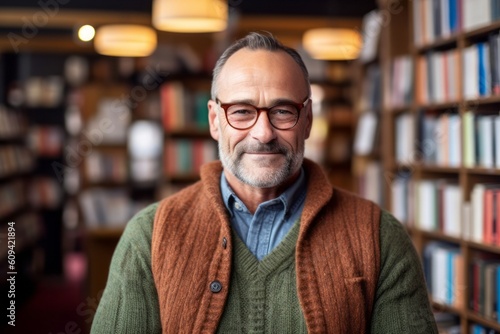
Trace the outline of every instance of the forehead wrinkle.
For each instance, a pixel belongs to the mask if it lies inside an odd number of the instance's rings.
[[[297,91],[301,91],[300,95],[307,95],[308,88],[301,85],[303,73],[300,68],[289,55],[283,52],[275,52],[259,50],[254,50],[242,49],[229,58],[226,64],[222,69],[217,83],[219,93],[227,91],[237,95],[241,92],[249,92],[252,88],[256,88],[254,94],[259,95],[258,90],[266,90],[273,89],[280,90],[289,94],[295,92],[293,100],[298,99],[302,99],[302,97],[295,97]],[[243,89],[233,89],[239,87]],[[305,88],[305,93],[302,88]]]

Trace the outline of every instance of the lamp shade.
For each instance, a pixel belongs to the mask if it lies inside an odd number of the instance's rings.
[[[325,60],[349,60],[357,58],[362,46],[362,39],[360,34],[356,31],[351,29],[337,28],[319,28],[309,30],[304,33],[302,42],[305,49],[313,58]]]
[[[149,55],[155,50],[157,43],[156,31],[150,27],[138,25],[105,25],[107,26],[102,26],[97,29],[94,44],[96,51],[101,54],[110,56],[133,57],[144,57]]]
[[[228,11],[227,1],[217,0],[153,0],[152,19],[153,26],[159,30],[175,32],[188,32],[192,33],[199,32],[212,32],[221,31],[225,29],[227,25]]]

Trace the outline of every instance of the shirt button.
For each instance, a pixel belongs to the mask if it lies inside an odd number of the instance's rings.
[[[242,207],[241,206],[238,202],[235,202],[234,206],[237,210],[241,211]]]
[[[216,280],[210,283],[210,288],[211,292],[216,293],[220,292],[222,290],[222,286],[220,282]]]

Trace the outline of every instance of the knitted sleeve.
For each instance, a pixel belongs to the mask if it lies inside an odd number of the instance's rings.
[[[409,333],[413,334],[424,333],[438,333],[429,301],[421,263],[420,259],[404,227],[391,215],[383,210],[381,217],[380,237],[381,257],[381,267],[374,308],[372,316],[371,333]]]
[[[158,298],[151,270],[151,239],[154,217],[158,204],[153,204],[138,213],[128,224],[116,248],[111,262],[108,280],[93,321],[91,330],[91,334],[110,333],[132,334],[141,333],[161,333],[161,325],[158,307]]]

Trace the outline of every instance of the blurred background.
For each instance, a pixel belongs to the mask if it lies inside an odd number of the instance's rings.
[[[207,109],[213,65],[225,48],[251,31],[268,31],[301,54],[311,75],[314,122],[311,136],[306,142],[306,156],[323,166],[332,184],[377,202],[404,223],[422,257],[430,295],[444,334],[479,330],[500,331],[497,299],[486,299],[499,291],[495,270],[500,267],[500,231],[500,194],[500,70],[500,0],[312,0],[306,1],[222,0],[148,0],[144,1],[50,0],[0,0],[0,283],[5,309],[15,302],[15,326],[9,325],[13,312],[8,309],[0,325],[1,333],[88,333],[107,278],[109,262],[126,223],[138,210],[197,181],[200,165],[217,158],[217,148],[208,131]],[[488,279],[484,273],[485,257],[490,267]]]
[[[212,68],[219,55],[230,43],[252,31],[269,31],[287,45],[298,49],[308,65],[313,83],[314,112],[318,115],[307,149],[309,157],[323,164],[331,175],[332,181],[348,189],[353,188],[350,159],[354,126],[350,59],[316,60],[304,49],[303,36],[306,31],[316,28],[348,28],[359,34],[363,15],[376,8],[374,0],[338,1],[157,1],[153,6],[153,1],[1,0],[0,5],[0,213],[2,231],[1,284],[6,305],[15,298],[16,316],[15,327],[1,323],[3,333],[84,333],[89,331],[91,321],[106,281],[110,257],[126,223],[138,210],[197,180],[200,164],[217,158],[216,144],[208,134],[207,110]],[[10,287],[9,278],[7,237],[12,224],[15,228],[15,297],[5,298]],[[205,15],[208,26],[185,17]]]

